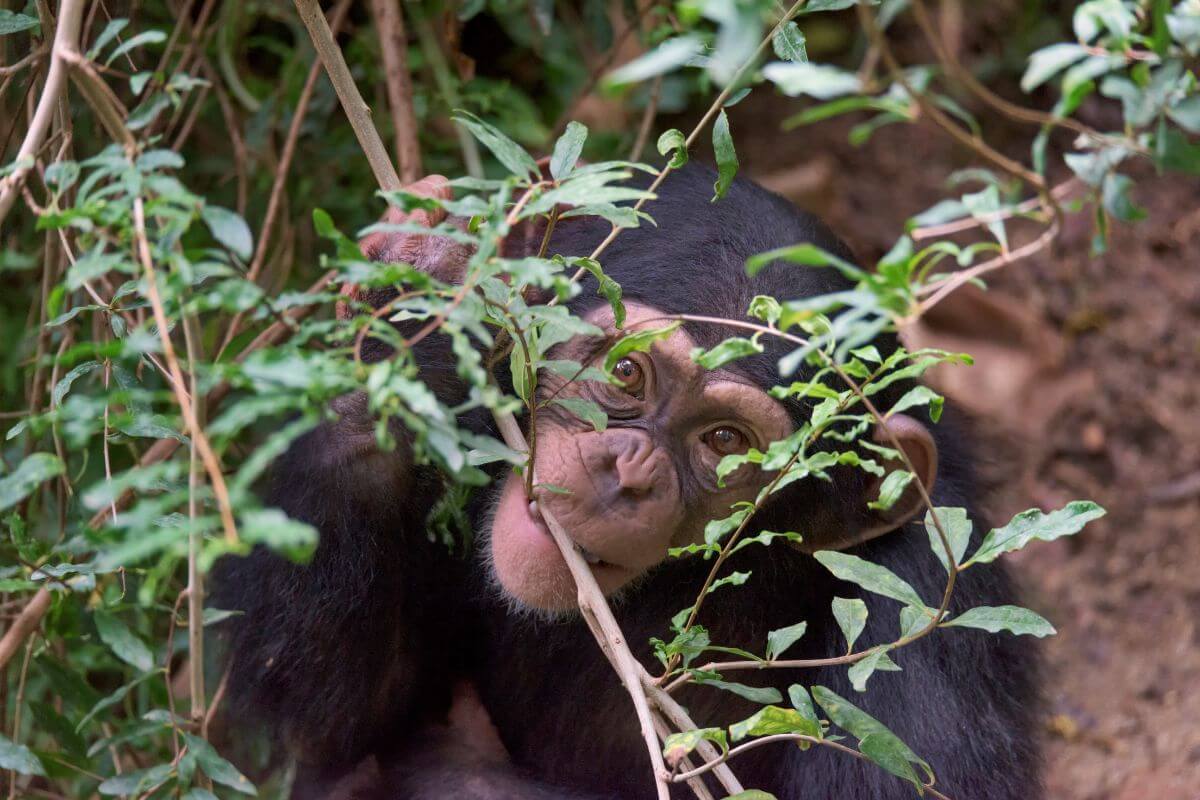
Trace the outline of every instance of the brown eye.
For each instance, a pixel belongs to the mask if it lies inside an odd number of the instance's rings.
[[[749,448],[749,443],[747,438],[743,433],[732,427],[722,426],[710,432],[703,437],[705,442],[713,451],[722,456],[745,453]]]
[[[638,394],[644,386],[644,376],[642,368],[633,360],[629,358],[623,358],[617,362],[613,370],[614,374],[621,383],[625,391],[634,394]]]

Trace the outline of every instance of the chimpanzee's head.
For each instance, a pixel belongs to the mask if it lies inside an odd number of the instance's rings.
[[[519,476],[509,475],[498,488],[487,546],[498,584],[518,603],[548,612],[575,608],[575,588],[570,573],[539,515],[538,506],[551,510],[586,556],[603,591],[614,594],[665,560],[669,548],[702,540],[706,522],[729,515],[732,502],[753,499],[772,476],[750,465],[718,482],[715,469],[723,456],[765,446],[791,433],[804,419],[806,408],[772,399],[765,390],[781,382],[776,366],[786,347],[768,337],[765,352],[708,372],[688,356],[695,345],[709,347],[738,331],[725,326],[689,323],[645,353],[632,353],[615,366],[621,387],[590,381],[564,382],[544,372],[537,388],[541,396],[583,397],[595,402],[609,415],[607,428],[599,432],[553,403],[538,410],[535,461],[536,481],[567,492],[536,488],[530,499]],[[676,313],[745,320],[751,298],[762,293],[784,301],[849,288],[836,272],[775,262],[751,279],[744,267],[749,255],[806,241],[848,258],[847,249],[819,222],[747,180],[736,181],[722,200],[710,203],[715,174],[707,168],[691,166],[670,174],[646,209],[658,223],[622,232],[601,258],[606,272],[622,285],[628,316],[623,331],[662,326]],[[832,486],[816,480],[796,482],[775,496],[760,516],[770,518],[773,528],[801,532],[808,550],[846,547],[898,528],[919,509],[919,497],[912,487],[886,514],[867,510],[881,480],[850,470],[838,473]],[[590,277],[571,309],[609,334],[609,340],[582,337],[563,344],[548,355],[597,366],[620,331]],[[927,428],[912,418],[896,414],[888,422],[927,487],[936,474],[937,449]],[[605,221],[584,219],[558,229],[549,250],[566,255],[587,255],[610,229]]]

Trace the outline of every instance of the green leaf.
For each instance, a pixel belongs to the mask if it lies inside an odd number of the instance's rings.
[[[61,475],[65,470],[63,463],[57,456],[46,453],[34,453],[24,459],[14,472],[0,478],[0,512],[15,505],[35,490],[42,482]]]
[[[118,618],[104,609],[97,609],[92,615],[101,639],[113,652],[117,657],[142,673],[150,672],[155,666],[152,651]]]
[[[662,327],[645,329],[625,333],[612,347],[606,355],[603,368],[606,373],[611,374],[617,362],[632,352],[647,352],[654,342],[666,339],[674,333],[682,324],[682,320],[675,320]]]
[[[973,529],[973,524],[965,508],[953,507],[938,507],[936,511],[938,520],[941,524],[951,547],[956,565],[961,562],[968,546]],[[924,518],[924,524],[933,552],[948,573],[950,568],[943,544],[933,520],[932,512],[927,511]]]
[[[527,179],[533,179],[541,174],[536,162],[525,149],[487,122],[464,110],[456,110],[452,115],[455,120],[470,131],[497,159],[512,174]]]
[[[571,120],[567,126],[564,132],[556,142],[550,162],[550,172],[552,177],[558,181],[570,174],[578,161],[588,134],[587,126]]]
[[[751,510],[750,508],[740,508],[725,518],[711,520],[705,525],[704,536],[706,544],[714,544],[718,542],[725,536],[735,530],[745,521]]]
[[[803,621],[786,627],[770,631],[767,636],[766,660],[774,660],[781,655],[805,634],[808,623]]]
[[[1017,635],[1030,635],[1040,638],[1057,633],[1055,628],[1045,619],[1031,610],[1019,606],[1007,605],[994,607],[983,606],[973,608],[948,621],[944,621],[941,625],[977,628],[993,633],[1005,630]]]
[[[812,730],[816,731],[813,735],[818,738],[823,738],[823,729],[815,710],[810,696],[807,690],[801,684],[794,684],[789,687],[788,692],[789,699],[793,707],[810,723]]]
[[[672,154],[668,166],[672,169],[678,169],[687,163],[688,157],[686,138],[680,129],[669,129],[660,136],[657,142],[657,149],[660,155],[665,156]]]
[[[792,62],[775,62],[765,65],[762,71],[765,78],[773,83],[785,94],[793,97],[805,95],[824,100],[860,92],[863,88],[859,77],[854,73],[828,65],[794,61]]]
[[[597,279],[599,292],[608,301],[613,312],[615,325],[618,329],[623,328],[626,317],[626,310],[622,301],[622,287],[604,272],[599,262],[590,258],[577,258],[570,260],[571,265],[584,268]]]
[[[873,748],[885,746],[907,762],[928,766],[908,746],[883,724],[824,686],[813,686],[812,691],[813,697],[832,722],[861,741],[873,736],[878,738],[879,744],[873,744]]]
[[[102,51],[129,23],[129,19],[125,18],[116,18],[109,21],[105,27],[96,38],[92,47],[88,50],[87,55],[89,59],[95,60]]]
[[[1193,134],[1200,134],[1200,93],[1188,97],[1167,109],[1168,116],[1178,125]]]
[[[1134,185],[1134,181],[1126,175],[1110,172],[1105,177],[1102,184],[1102,203],[1104,208],[1112,217],[1123,222],[1134,222],[1146,217],[1146,211],[1135,204],[1130,196],[1130,192]]]
[[[913,784],[918,791],[922,791],[922,780],[906,755],[912,752],[904,743],[892,734],[888,733],[872,733],[862,738],[859,743],[859,749],[868,759],[888,772]]]
[[[806,39],[804,34],[795,21],[788,21],[775,32],[772,42],[775,54],[783,60],[793,62],[807,62]]]
[[[1092,501],[1074,501],[1047,515],[1039,509],[1030,509],[1015,515],[1007,525],[990,531],[966,565],[991,562],[1001,555],[1024,547],[1033,540],[1052,541],[1063,536],[1075,534],[1089,522],[1104,516],[1105,510]]]
[[[312,555],[317,543],[318,533],[311,525],[291,519],[278,509],[261,509],[243,513],[240,528],[241,538],[249,543],[261,543],[299,563],[305,563]]]
[[[257,795],[257,791],[253,784],[229,762],[218,754],[216,750],[206,740],[184,731],[183,735],[190,751],[196,758],[200,767],[214,782],[228,787],[244,794]]]
[[[750,790],[744,790],[733,795],[729,795],[723,800],[777,800],[776,796],[763,790],[752,789]]]
[[[878,5],[879,0],[809,0],[797,13],[801,15],[822,12],[827,12],[843,10],[858,4],[861,2],[866,5]]]
[[[14,12],[8,9],[0,9],[0,36],[8,35],[30,29],[37,28],[40,24],[37,18],[24,14]]]
[[[871,592],[897,600],[907,605],[924,607],[924,603],[913,588],[887,568],[870,562],[856,556],[835,551],[819,551],[813,556],[836,577],[842,580],[854,583]]]
[[[111,65],[114,60],[140,46],[164,42],[167,38],[167,33],[157,30],[149,30],[138,34],[123,42],[111,52],[105,62],[106,66]]]
[[[1088,49],[1082,45],[1071,43],[1058,43],[1038,50],[1030,56],[1028,66],[1020,82],[1021,89],[1028,93],[1063,70],[1088,56]]]
[[[762,736],[778,734],[795,733],[819,738],[821,734],[819,722],[794,709],[771,706],[765,706],[748,718],[729,726],[731,740],[735,742],[740,741],[748,736]]]
[[[598,404],[588,399],[575,397],[556,397],[551,402],[566,409],[576,417],[588,423],[599,433],[607,428],[608,416]]]
[[[711,727],[691,730],[672,734],[666,738],[663,744],[663,755],[669,765],[677,764],[687,755],[694,751],[701,741],[711,741],[717,744],[723,753],[727,751],[728,747],[726,731],[722,728]]]
[[[206,204],[201,211],[202,217],[215,239],[243,260],[248,260],[253,252],[253,238],[249,227],[242,217],[230,210],[221,207]]]
[[[729,122],[726,112],[722,109],[713,125],[712,136],[713,147],[718,169],[718,177],[714,185],[714,191],[713,202],[725,196],[737,173],[739,165],[729,126]]]
[[[782,702],[782,696],[778,690],[772,687],[754,687],[739,683],[725,681],[720,679],[696,677],[695,682],[703,685],[710,686],[729,692],[759,704],[770,704]]]
[[[878,500],[868,502],[868,507],[874,510],[885,511],[892,508],[901,497],[905,489],[914,478],[914,474],[906,470],[895,469],[888,473],[880,487]]]
[[[868,681],[875,671],[899,671],[900,667],[893,662],[887,655],[888,647],[880,646],[870,652],[870,654],[850,666],[848,670],[848,676],[855,691],[864,692]]]
[[[726,339],[707,351],[701,347],[694,348],[690,354],[691,360],[708,370],[714,370],[740,358],[762,353],[764,349],[756,335],[753,339],[735,338]]]
[[[936,424],[940,419],[944,404],[944,398],[927,386],[919,385],[906,392],[887,412],[887,417],[900,413],[914,407],[923,406],[928,406],[930,418]]]
[[[124,773],[107,779],[100,784],[97,789],[101,794],[110,795],[121,795],[136,796],[165,782],[175,773],[175,767],[171,764],[161,764],[148,768]]]
[[[697,35],[685,35],[666,40],[656,48],[640,56],[609,73],[602,81],[602,86],[609,90],[644,81],[648,79],[671,71],[686,64],[701,52],[704,41]]]
[[[28,747],[14,742],[0,733],[0,769],[14,771],[19,774],[45,776],[46,772],[40,760]],[[0,17],[1,25],[4,17]]]
[[[868,610],[865,602],[860,599],[850,599],[835,597],[832,602],[832,613],[847,642],[847,652],[852,652],[855,643],[865,627],[868,616]]]
[[[853,280],[859,280],[868,276],[865,271],[811,243],[802,243],[757,254],[747,259],[746,266],[747,274],[752,277],[756,275],[766,266],[777,259],[806,266],[832,266]]]

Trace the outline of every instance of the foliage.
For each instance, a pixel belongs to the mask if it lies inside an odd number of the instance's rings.
[[[221,677],[202,651],[203,630],[226,613],[202,607],[204,576],[216,557],[261,543],[301,562],[311,556],[317,532],[260,503],[254,487],[276,454],[332,414],[332,399],[364,390],[383,446],[394,446],[389,419],[415,434],[417,460],[436,465],[454,488],[431,527],[450,537],[461,527],[463,490],[488,480],[481,466],[501,460],[525,472],[529,455],[459,426],[470,411],[537,416],[539,375],[601,381],[622,354],[646,347],[684,321],[620,338],[597,368],[547,357],[558,342],[599,333],[559,304],[580,291],[578,276],[590,273],[621,320],[621,288],[603,273],[603,256],[504,258],[499,243],[518,224],[554,219],[563,204],[611,221],[615,231],[647,222],[640,205],[652,194],[623,184],[635,169],[658,175],[682,165],[709,121],[719,176],[712,201],[721,201],[738,168],[732,108],[752,88],[798,99],[790,128],[853,113],[855,142],[891,124],[929,122],[971,149],[981,166],[950,177],[950,196],[917,216],[873,270],[802,243],[750,259],[750,273],[773,261],[843,272],[855,288],[799,302],[756,297],[739,336],[692,355],[708,369],[760,351],[766,337],[789,343],[780,371],[812,365],[813,377],[772,388],[773,396],[806,401],[810,419],[785,439],[721,462],[719,477],[749,463],[773,474],[761,496],[708,525],[704,539],[673,553],[712,561],[709,578],[655,646],[668,691],[691,680],[752,699],[762,708],[729,728],[683,729],[664,742],[672,766],[695,749],[772,735],[810,746],[838,747],[839,730],[878,766],[930,792],[935,771],[885,726],[824,687],[796,685],[783,697],[724,679],[738,668],[787,665],[786,652],[806,633],[803,619],[767,635],[762,656],[714,644],[695,618],[713,590],[735,591],[751,574],[719,575],[728,556],[746,546],[789,546],[805,532],[753,531],[754,510],[793,481],[827,479],[840,466],[884,477],[875,507],[891,506],[915,477],[896,447],[863,437],[882,417],[871,400],[888,387],[968,356],[928,349],[880,354],[870,341],[918,317],[956,287],[1046,247],[1066,214],[1091,209],[1101,250],[1111,222],[1140,219],[1127,168],[1142,160],[1162,171],[1200,172],[1200,100],[1193,67],[1200,52],[1200,7],[1194,2],[1095,0],[1076,4],[1067,24],[1010,77],[1052,110],[1012,109],[931,35],[932,64],[899,65],[891,51],[892,22],[910,15],[929,34],[924,0],[802,0],[786,11],[762,0],[688,0],[624,20],[644,54],[610,70],[603,59],[579,59],[577,41],[601,56],[618,45],[605,3],[583,0],[581,14],[559,15],[553,3],[459,3],[456,16],[414,4],[411,104],[425,170],[459,174],[454,200],[433,200],[401,190],[383,196],[404,209],[439,207],[473,222],[434,230],[473,249],[461,284],[447,284],[404,264],[369,264],[345,233],[375,218],[368,170],[324,80],[303,89],[313,56],[290,4],[217,4],[212,20],[177,21],[173,8],[153,1],[104,25],[90,16],[77,52],[53,55],[73,75],[66,108],[28,154],[5,145],[0,173],[2,322],[9,342],[0,376],[6,430],[0,469],[0,605],[8,622],[5,723],[0,758],[16,794],[32,786],[60,793],[200,798],[279,791],[278,778],[267,777],[256,787],[206,740]],[[816,554],[835,576],[898,602],[899,638],[858,646],[868,610],[860,599],[834,598],[832,612],[847,640],[837,659],[860,692],[876,672],[900,669],[890,654],[946,626],[1044,637],[1054,629],[1033,611],[1009,606],[946,614],[954,576],[1033,542],[1075,533],[1104,511],[1083,500],[1047,514],[1034,508],[993,530],[967,555],[972,525],[963,509],[929,507],[924,528],[949,580],[944,598],[925,598],[887,569],[846,553]],[[82,0],[64,0],[51,21],[43,4],[0,12],[0,40],[14,67],[0,82],[0,104],[13,112],[23,91],[40,103],[54,30],[81,18]],[[666,166],[639,165],[641,143],[568,120],[595,79],[619,108],[677,112],[698,101],[709,109],[691,135],[670,128],[656,140]],[[547,81],[500,80],[444,56],[461,25],[504,37],[505,63],[535,58]],[[413,346],[436,328],[451,337],[467,399],[449,406],[419,379]],[[979,106],[1035,124],[1027,162],[1014,161],[988,144]],[[375,32],[361,25],[339,40],[360,84],[386,86]],[[402,289],[385,314],[351,301],[349,322],[330,319],[340,284]],[[831,26],[864,46],[870,68],[856,69],[816,37]],[[1096,130],[1075,118],[1086,102],[1109,103],[1121,116],[1116,130]],[[936,423],[943,398],[918,385],[888,412],[923,408]],[[395,357],[367,365],[359,352],[368,334],[394,346]],[[604,413],[584,400],[553,401],[602,430]],[[24,114],[10,113],[12,141],[30,140]],[[1070,132],[1069,152],[1055,159],[1054,134]],[[552,154],[546,179],[527,148]],[[407,135],[388,114],[377,115],[385,134]],[[525,288],[536,287],[554,303],[528,303]],[[979,232],[969,245],[945,236]],[[418,326],[406,339],[391,322]],[[701,663],[708,653],[737,658]]]

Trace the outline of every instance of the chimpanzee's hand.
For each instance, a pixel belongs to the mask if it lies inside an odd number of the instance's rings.
[[[409,264],[446,283],[460,283],[471,252],[468,247],[441,236],[428,236],[405,232],[379,231],[368,235],[359,242],[360,250],[369,260],[381,262],[401,262]],[[447,220],[447,213],[442,209],[427,210],[419,209],[409,213],[390,205],[380,222],[390,224],[407,224],[431,227]],[[438,199],[450,199],[452,191],[447,178],[440,175],[430,175],[404,188],[410,193]],[[365,292],[355,285],[348,284],[342,287],[342,293],[349,298],[374,305],[376,300],[385,301],[382,292],[377,298],[375,292]],[[338,317],[345,318],[354,313],[347,303],[338,306]],[[451,218],[451,224],[459,224],[456,218]]]

